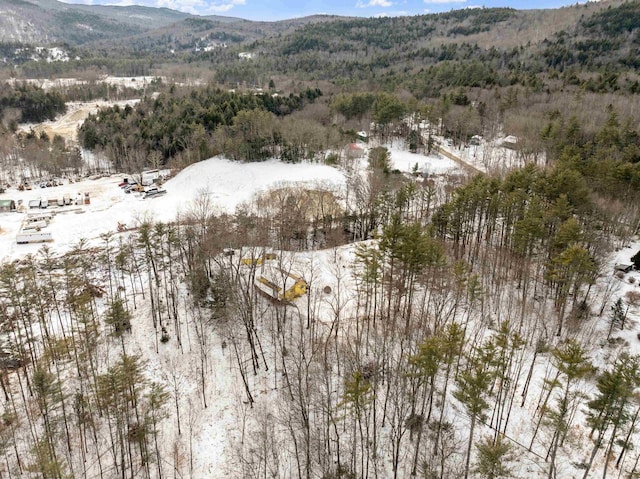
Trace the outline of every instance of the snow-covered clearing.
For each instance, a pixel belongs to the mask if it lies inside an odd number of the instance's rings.
[[[492,140],[480,139],[476,145],[455,145],[449,140],[443,137],[434,136],[443,151],[454,156],[478,171],[494,175],[501,175],[510,170],[523,167],[528,164],[532,163],[541,166],[544,164],[544,153],[526,155],[517,149],[503,146],[503,138],[499,137]]]
[[[214,213],[233,213],[238,205],[250,201],[256,193],[272,188],[290,185],[298,185],[343,193],[345,185],[344,175],[335,168],[312,163],[298,164],[286,164],[276,160],[271,160],[259,163],[241,163],[219,158],[213,158],[190,166],[162,186],[168,193],[158,198],[146,199],[139,193],[126,193],[117,185],[124,180],[122,174],[94,180],[86,179],[76,183],[67,183],[61,186],[42,189],[37,187],[29,191],[8,190],[0,195],[0,199],[11,199],[23,205],[23,213],[0,213],[0,261],[15,259],[38,250],[40,245],[15,245],[15,236],[27,214],[26,207],[30,200],[42,198],[61,198],[66,194],[73,198],[79,193],[89,193],[90,205],[72,206],[47,209],[58,213],[47,229],[53,234],[54,241],[50,246],[54,251],[63,252],[82,239],[89,240],[97,239],[102,234],[116,231],[118,222],[132,227],[145,219],[168,222],[175,220],[177,214],[186,213],[192,208],[194,201],[204,196],[208,197]]]
[[[146,76],[118,77],[114,76],[104,76],[91,81],[99,83],[105,83],[117,86],[131,88],[142,88],[157,80],[166,81],[165,77]],[[11,84],[20,83],[26,83],[35,85],[45,90],[50,90],[54,88],[59,88],[77,85],[84,85],[90,81],[76,78],[58,78],[56,79],[11,79],[7,82]]]
[[[412,153],[399,147],[399,146],[392,144],[387,146],[390,156],[392,168],[408,173],[414,172],[429,175],[449,173],[460,169],[459,165],[449,159],[435,153],[427,155],[419,153]]]

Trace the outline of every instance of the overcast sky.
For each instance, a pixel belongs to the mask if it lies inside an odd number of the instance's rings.
[[[469,0],[302,0],[298,1],[294,0],[65,0],[69,3],[104,4],[113,5],[141,5],[157,7],[166,7],[195,14],[206,15],[214,14],[237,17],[253,20],[261,20],[270,21],[317,14],[332,14],[346,16],[359,16],[364,17],[414,15],[447,11],[454,9],[477,7],[512,7],[518,9],[545,8],[554,8],[583,2],[560,0],[487,0],[483,1]]]

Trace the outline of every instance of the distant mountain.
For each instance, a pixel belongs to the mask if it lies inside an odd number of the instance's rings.
[[[128,6],[124,7],[110,6],[73,5],[51,0],[0,0],[0,42],[44,44],[62,42],[77,45],[101,39],[120,38],[159,28],[191,17],[191,15],[166,8],[153,8],[138,6]]]
[[[216,80],[230,85],[263,83],[262,77],[282,76],[307,80],[363,80],[395,87],[401,84],[418,97],[436,95],[448,88],[519,84],[538,89],[542,88],[544,75],[554,76],[571,69],[565,80],[599,91],[625,88],[634,92],[639,89],[635,75],[640,64],[640,0],[606,0],[557,9],[519,10],[508,8],[461,9],[439,14],[381,18],[360,18],[319,15],[274,22],[259,22],[224,16],[197,16],[164,8],[73,5],[53,0],[0,0],[0,61],[8,65],[21,65],[25,75],[45,76],[76,68],[99,68],[127,75],[147,74],[159,65],[187,63],[206,70],[215,65]],[[45,64],[55,58],[79,59],[66,67]],[[39,47],[66,44],[62,50],[23,48],[24,43]]]
[[[174,23],[150,30],[140,30],[133,35],[116,38],[106,38],[85,47],[109,51],[131,52],[163,56],[171,60],[176,53],[196,54],[200,52],[205,53],[213,50],[222,51],[229,47],[250,48],[253,43],[282,35],[288,35],[307,25],[343,20],[349,18],[327,15],[315,15],[311,16],[272,22],[260,22],[225,16],[190,16]],[[232,58],[238,57],[234,52]]]
[[[65,43],[71,46],[78,46],[100,41],[101,46],[128,46],[136,50],[165,51],[172,49],[186,50],[218,44],[236,43],[261,39],[271,35],[290,32],[307,24],[330,21],[340,17],[318,15],[276,22],[255,22],[227,16],[197,16],[169,9],[138,6],[110,6],[69,4],[53,0],[0,0],[0,43],[45,45]]]

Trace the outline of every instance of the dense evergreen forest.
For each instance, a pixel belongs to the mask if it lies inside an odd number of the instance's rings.
[[[46,92],[39,88],[35,87],[26,84],[17,84],[8,88],[3,88],[0,94],[0,119],[10,115],[9,111],[13,110],[19,113],[19,117],[13,118],[14,126],[18,122],[23,122],[27,123],[36,122],[41,122],[53,118],[57,115],[64,112],[66,108],[64,100],[58,93]]]
[[[299,95],[282,96],[271,94],[238,94],[217,89],[207,88],[193,89],[189,92],[172,90],[153,99],[148,98],[133,107],[102,109],[98,115],[90,116],[83,124],[79,131],[81,144],[86,148],[106,150],[115,167],[120,169],[126,159],[138,155],[143,163],[149,163],[149,157],[155,156],[160,165],[182,153],[192,156],[190,162],[202,160],[220,152],[239,160],[259,160],[276,156],[274,151],[277,146],[288,161],[296,161],[313,156],[314,142],[309,138],[295,140],[296,128],[287,128],[286,133],[275,128],[275,119],[293,113],[322,95],[319,89],[307,89]],[[217,142],[211,139],[215,133]]]
[[[0,93],[0,168],[27,167],[43,175],[83,169],[79,150],[59,137],[14,132],[18,123],[43,121],[64,111],[66,101],[136,98],[131,105],[102,108],[79,127],[78,145],[110,160],[110,170],[132,174],[166,165],[178,170],[217,154],[244,164],[276,158],[289,163],[319,162],[338,168],[346,181],[343,191],[285,185],[261,192],[232,213],[220,213],[210,192],[200,192],[189,209],[167,223],[146,217],[125,228],[56,252],[55,245],[0,265],[0,477],[66,478],[203,477],[341,479],[364,478],[639,478],[640,298],[637,272],[612,271],[615,251],[637,250],[640,221],[640,92],[638,76],[640,1],[613,0],[552,11],[471,9],[401,18],[328,19],[270,31],[194,19],[128,40],[119,53],[104,45],[77,47],[78,59],[61,64],[20,60],[14,70],[24,75],[75,74],[91,78],[89,84],[42,89],[17,83]],[[504,166],[457,174],[403,173],[392,168],[392,147],[423,154],[461,149],[475,142],[486,156],[508,149],[522,167]],[[286,289],[288,278],[305,279],[306,293],[285,305],[259,293],[255,284],[271,264],[276,272],[274,288]],[[108,86],[96,80],[105,73],[158,74],[152,85],[141,89]],[[367,136],[367,157],[352,158],[348,145]],[[517,139],[510,147],[496,146],[509,134]],[[229,42],[204,52],[206,42]],[[185,77],[202,84],[185,86]]]

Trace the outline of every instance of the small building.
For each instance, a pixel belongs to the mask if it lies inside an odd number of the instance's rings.
[[[633,268],[633,264],[621,263],[619,263],[614,266],[614,271],[619,272],[627,273],[630,272]]]
[[[25,220],[25,223],[38,223],[43,221],[47,223],[47,224],[51,221],[53,216],[52,213],[47,212],[44,212],[40,213],[31,213],[27,214],[27,216]]]
[[[29,200],[28,204],[28,208],[31,209],[36,209],[40,208],[40,199],[37,199],[33,200]]]
[[[16,204],[14,200],[0,200],[0,212],[8,212],[15,211],[16,209]]]
[[[502,140],[501,145],[502,146],[506,148],[513,149],[517,147],[518,143],[518,139],[516,136],[510,135],[509,135]]]
[[[350,143],[347,149],[347,157],[350,159],[359,159],[364,157],[365,156],[365,152],[364,148],[361,147],[355,143]]]

